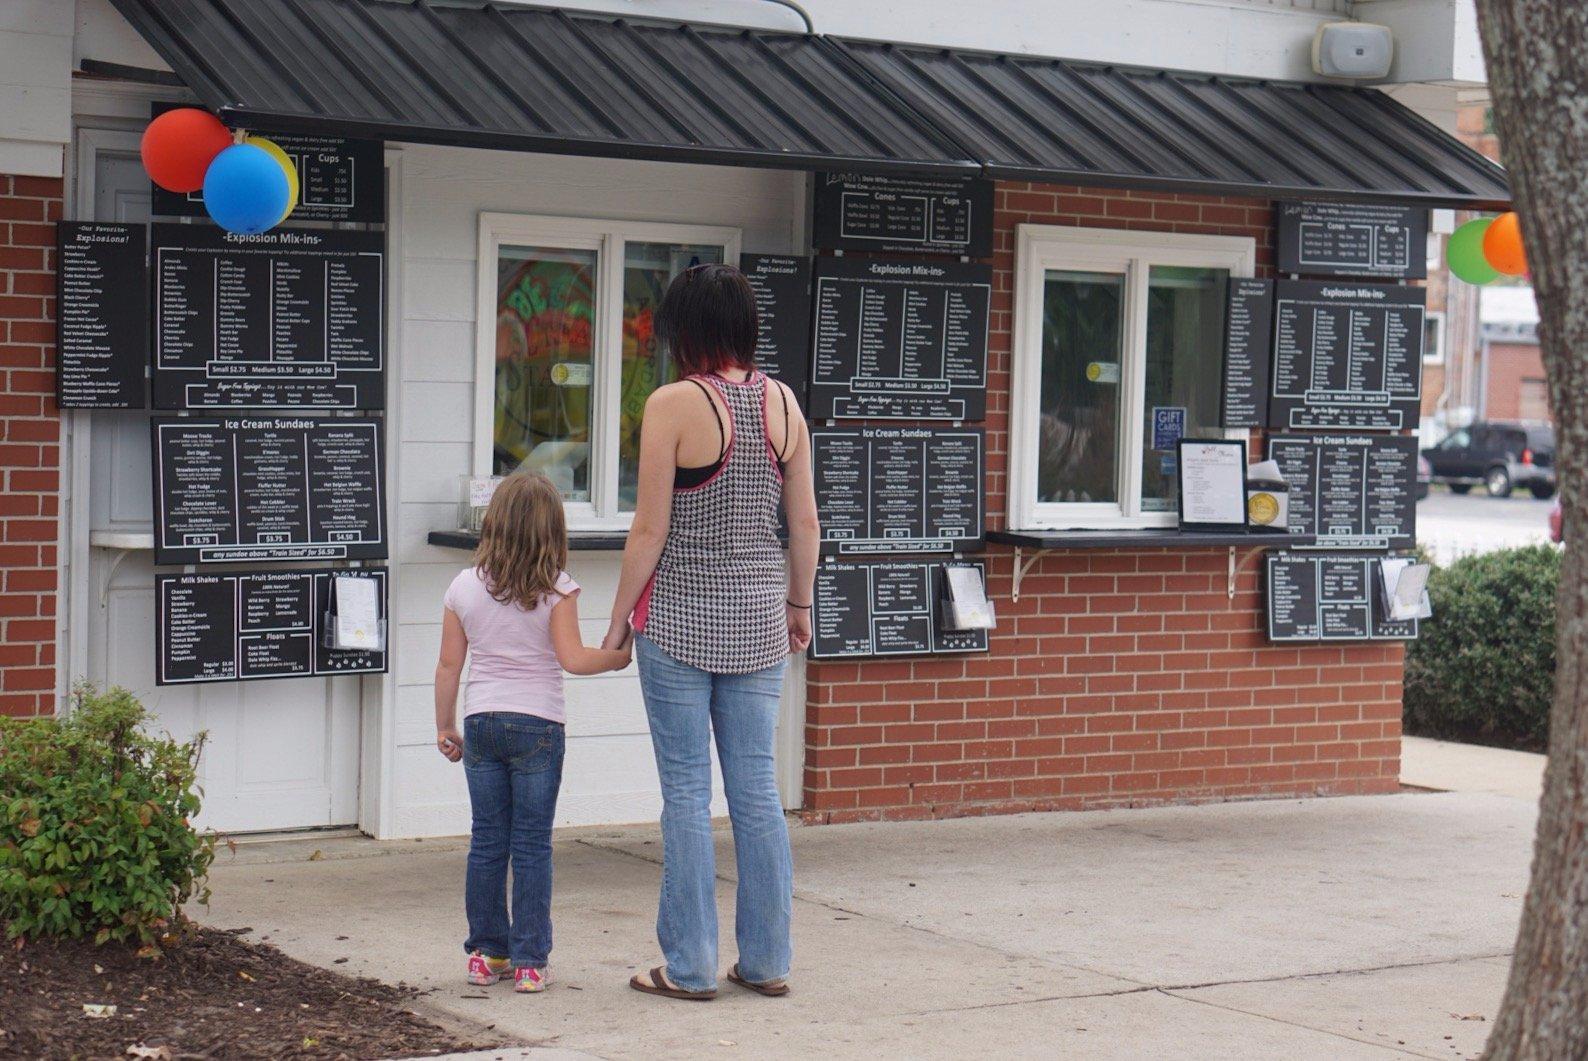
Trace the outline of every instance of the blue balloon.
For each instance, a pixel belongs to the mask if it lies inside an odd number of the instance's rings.
[[[203,198],[207,210],[213,220],[229,232],[247,234],[264,232],[281,220],[286,209],[290,193],[288,180],[279,162],[263,149],[246,143],[231,145],[217,155],[206,172],[203,187]]]

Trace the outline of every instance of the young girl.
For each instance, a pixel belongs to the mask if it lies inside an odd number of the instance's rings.
[[[550,916],[552,869],[550,837],[564,756],[564,671],[585,675],[620,669],[629,664],[632,645],[597,650],[583,645],[578,624],[577,585],[566,573],[567,541],[562,500],[555,486],[541,474],[517,473],[500,483],[487,509],[473,568],[460,573],[445,593],[442,641],[435,680],[437,746],[446,759],[464,762],[472,810],[472,835],[466,875],[468,981],[483,986],[512,975],[517,992],[544,991],[552,934]],[[466,654],[473,657],[465,692],[463,733],[456,728],[456,700]],[[505,901],[509,855],[513,872],[511,918]]]

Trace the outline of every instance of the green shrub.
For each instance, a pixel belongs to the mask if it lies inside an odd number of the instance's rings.
[[[1464,558],[1446,568],[1436,568],[1428,583],[1433,616],[1423,621],[1419,638],[1408,649],[1404,687],[1405,729],[1410,733],[1535,750],[1546,748],[1555,669],[1555,609],[1561,562],[1559,550],[1543,545],[1492,552]]]
[[[189,744],[149,735],[140,728],[149,718],[134,695],[118,687],[102,694],[85,685],[76,690],[73,710],[67,717],[0,721],[0,920],[6,923],[8,937],[92,936],[96,943],[122,940],[153,948],[175,931],[187,899],[209,900],[204,880],[214,856],[214,835],[200,835],[189,823],[201,804],[194,777],[202,738]]]

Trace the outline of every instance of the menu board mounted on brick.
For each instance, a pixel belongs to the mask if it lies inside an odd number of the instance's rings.
[[[1272,345],[1273,281],[1259,279],[1231,278],[1227,297],[1222,419],[1224,427],[1261,427],[1266,425]]]
[[[152,420],[156,564],[172,564],[272,560],[370,559],[387,557],[383,425],[378,419],[324,419],[247,417],[210,419],[157,417]]]
[[[984,433],[978,428],[815,427],[811,428],[817,505],[821,524],[823,553],[850,555],[909,552],[949,553],[981,546],[984,530]]]
[[[1420,287],[1342,282],[1278,281],[1275,286],[1274,331],[1269,426],[1279,430],[1403,430],[1417,427],[1420,413],[1426,290]]]
[[[385,404],[385,352],[384,233],[318,229],[279,229],[256,235],[239,235],[200,225],[155,224],[152,228],[154,288],[154,406],[163,409],[315,408],[373,410]]]
[[[1304,201],[1279,203],[1276,208],[1277,232],[1277,271],[1284,273],[1330,276],[1351,276],[1422,279],[1427,277],[1427,241],[1429,217],[1427,210],[1389,204]]]
[[[740,267],[755,295],[759,321],[756,357],[758,368],[780,380],[792,389],[802,408],[808,407],[811,311],[811,259],[807,257],[759,254],[740,254]]]
[[[987,630],[943,630],[942,564],[938,562],[898,560],[870,561],[829,560],[817,567],[810,653],[812,659],[987,651]],[[985,566],[978,563],[982,576],[985,581]]]
[[[267,570],[201,574],[156,574],[156,684],[167,685],[386,672],[387,652],[328,648],[325,644],[325,624],[335,577],[375,579],[379,616],[385,620],[388,605],[387,572],[383,567],[342,570]]]
[[[1277,462],[1289,487],[1289,531],[1299,534],[1317,535],[1316,544],[1297,548],[1330,549],[1372,549],[1409,548],[1414,544],[1416,472],[1418,449],[1416,436],[1273,435],[1268,439],[1268,456]]]
[[[1282,642],[1416,639],[1418,632],[1418,620],[1393,621],[1385,617],[1375,570],[1379,557],[1350,555],[1304,556],[1289,553],[1269,553],[1266,564],[1267,630],[1269,641]]]
[[[979,178],[935,176],[888,176],[852,173],[818,173],[815,177],[813,243],[817,248],[889,252],[905,251],[948,254],[981,259],[992,254],[994,182]]]
[[[149,362],[147,235],[144,225],[62,221],[57,224],[57,281],[58,353],[56,361],[57,404],[63,408],[144,408],[147,404],[147,374]]]
[[[988,343],[992,274],[990,266],[952,262],[882,259],[822,258],[816,267],[810,396],[811,414],[818,419],[837,418],[979,420],[985,417]]]

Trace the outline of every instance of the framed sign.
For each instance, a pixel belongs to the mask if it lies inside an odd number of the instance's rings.
[[[289,408],[382,409],[385,403],[385,233],[318,229],[283,229],[242,237],[205,225],[156,224],[152,226],[154,287],[154,406],[161,409]]]
[[[1246,478],[1247,456],[1246,443],[1236,440],[1181,439],[1177,441],[1179,508],[1179,524],[1182,530],[1203,531],[1245,531],[1247,527],[1246,502]]]
[[[1398,621],[1387,618],[1376,584],[1374,569],[1382,562],[1380,557],[1346,555],[1304,556],[1289,552],[1269,553],[1266,560],[1267,635],[1271,642],[1390,640],[1416,639],[1419,622],[1415,619]]]
[[[815,470],[815,490],[821,525],[823,552],[852,555],[903,552],[949,553],[982,546],[984,521],[984,433],[978,428],[813,427],[810,432]]]
[[[822,258],[816,267],[810,414],[818,419],[851,418],[975,421],[985,417],[987,356],[992,276],[990,266],[913,260]]]
[[[817,173],[815,179],[813,243],[817,248],[889,252],[902,251],[937,253],[983,258],[992,254],[994,184],[991,180],[969,177],[890,176],[850,173]]]
[[[779,379],[791,388],[803,409],[809,406],[808,391],[810,356],[811,298],[811,259],[807,257],[741,253],[739,266],[755,295],[759,324],[756,354],[757,365],[768,375]]]
[[[56,362],[57,405],[63,408],[146,408],[149,358],[149,314],[146,228],[142,225],[62,221],[57,223],[57,278],[58,350]]]
[[[1420,417],[1426,288],[1379,284],[1281,281],[1275,284],[1274,328],[1269,425],[1278,430],[1400,430],[1416,427]]]
[[[337,579],[355,579],[373,584],[373,597],[381,622],[385,621],[388,607],[387,572],[383,567],[340,570],[262,570],[204,574],[156,574],[156,684],[168,685],[386,672],[388,664],[385,648],[371,651],[328,648],[327,619],[334,618],[333,593]]]
[[[154,417],[152,429],[156,564],[183,564],[243,561],[386,558],[387,554],[383,428],[379,419],[199,418]]]
[[[1277,270],[1282,273],[1417,279],[1426,278],[1429,213],[1424,209],[1388,204],[1303,201],[1277,204]]]
[[[851,561],[830,559],[817,567],[810,653],[812,659],[975,652],[988,650],[988,630],[946,630],[943,562],[912,560]],[[985,564],[971,564],[985,580]]]
[[[1282,476],[1289,485],[1288,522],[1291,533],[1317,535],[1317,544],[1298,548],[1337,549],[1409,548],[1414,544],[1416,507],[1415,499],[1418,440],[1413,436],[1270,435],[1267,455],[1279,465]]]

